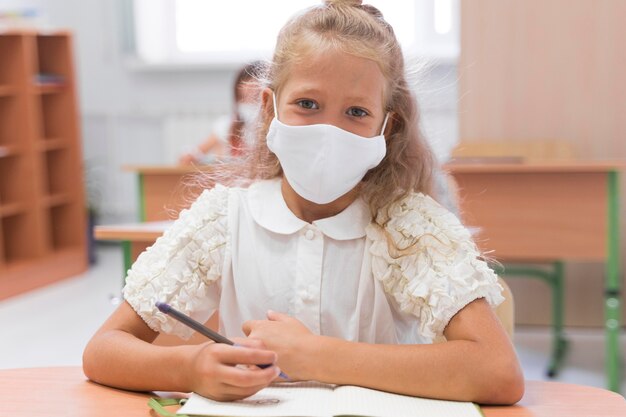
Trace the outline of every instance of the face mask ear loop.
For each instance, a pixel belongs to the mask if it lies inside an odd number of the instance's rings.
[[[273,106],[274,113],[274,117],[278,120],[277,110],[277,106],[276,97],[274,91],[272,91],[273,104],[274,108]]]
[[[389,112],[387,112],[385,117],[383,125],[381,131],[380,135],[384,135],[384,134],[389,117]]]

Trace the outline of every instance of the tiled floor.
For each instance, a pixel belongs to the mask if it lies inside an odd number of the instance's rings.
[[[0,302],[0,352],[0,368],[76,365],[80,365],[83,348],[93,333],[115,308],[120,293],[122,270],[122,256],[120,247],[113,245],[98,246],[98,262],[89,272],[54,285]],[[603,331],[595,329],[591,330],[568,329],[570,349],[565,368],[555,380],[604,387],[605,383],[603,371],[604,350]],[[533,327],[516,327],[515,344],[527,379],[546,379],[545,372],[550,344],[549,329]],[[622,355],[626,358],[626,335],[622,335]],[[622,386],[622,394],[626,393],[626,382]]]

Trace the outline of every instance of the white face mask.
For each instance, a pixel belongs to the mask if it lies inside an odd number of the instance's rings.
[[[324,124],[297,126],[286,125],[278,120],[276,100],[274,95],[274,110],[275,116],[271,123],[267,136],[267,147],[278,157],[287,180],[291,186],[301,197],[318,204],[325,204],[334,201],[354,188],[369,170],[377,166],[382,160],[387,152],[383,133],[388,119],[387,113],[380,135],[370,138],[363,137],[332,125]]]
[[[237,114],[240,120],[245,124],[251,124],[256,119],[258,112],[258,106],[252,103],[239,103],[236,108],[237,110]]]

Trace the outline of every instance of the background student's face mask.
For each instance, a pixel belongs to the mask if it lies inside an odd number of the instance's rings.
[[[240,120],[246,124],[251,124],[256,119],[258,112],[258,106],[252,103],[238,103],[237,106],[237,113]]]
[[[267,146],[278,157],[287,180],[296,193],[307,200],[321,205],[334,201],[354,188],[369,170],[377,166],[382,160],[387,152],[383,133],[388,119],[387,113],[380,135],[370,138],[363,137],[332,125],[320,124],[297,126],[286,125],[278,120],[276,100],[274,95],[274,116],[267,134]]]

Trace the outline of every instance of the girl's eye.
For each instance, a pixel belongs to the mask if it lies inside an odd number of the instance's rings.
[[[305,109],[317,109],[319,108],[317,104],[312,100],[304,99],[297,101],[297,104],[301,107]]]
[[[368,115],[367,111],[364,110],[360,108],[353,107],[348,110],[348,114],[351,116],[359,118],[364,117]]]

